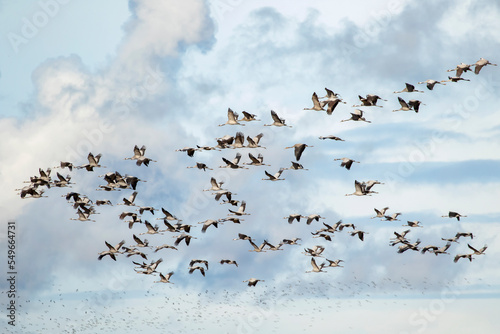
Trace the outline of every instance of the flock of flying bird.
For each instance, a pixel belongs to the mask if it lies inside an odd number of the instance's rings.
[[[120,254],[127,257],[138,256],[146,260],[153,254],[147,252],[153,249],[154,254],[164,249],[177,250],[183,241],[185,246],[189,246],[192,239],[198,239],[190,233],[194,225],[186,224],[162,207],[161,211],[165,216],[155,219],[163,221],[165,229],[160,230],[158,224],[152,225],[144,214],[154,215],[159,209],[149,206],[140,206],[135,203],[138,182],[148,182],[131,175],[122,175],[116,171],[100,175],[106,183],[95,189],[108,192],[125,189],[133,190],[132,194],[115,205],[122,205],[127,208],[117,217],[127,223],[130,230],[136,225],[145,225],[145,232],[131,234],[135,244],[125,245],[125,239],[114,245],[105,240],[106,249],[98,254],[98,261],[107,256],[115,261]],[[236,210],[228,209],[228,216],[216,220],[208,219],[199,223],[202,234],[227,222],[238,224],[243,222],[242,216],[251,215],[246,210],[246,201],[234,199],[234,193],[227,189],[222,188],[223,183],[211,177],[211,187],[203,190],[212,192],[216,201],[238,207]],[[407,221],[406,226],[411,228],[401,232],[394,232],[395,237],[390,240],[390,247],[399,244],[398,254],[409,250],[432,253],[436,255],[447,254],[448,249],[461,238],[469,237],[472,241],[474,235],[470,232],[458,232],[451,238],[442,238],[446,245],[428,245],[420,248],[420,238],[413,243],[406,237],[412,228],[422,227],[419,221]],[[226,135],[216,139],[217,146],[206,146],[186,147],[175,151],[186,152],[189,157],[194,157],[195,152],[204,151],[247,148],[254,149],[266,149],[259,144],[264,134],[246,137],[238,130],[234,136]],[[44,170],[40,168],[39,175],[30,178],[29,185],[18,190],[21,198],[43,198],[45,190],[54,187],[72,187],[71,175],[64,176],[58,172],[56,181],[51,179],[51,168]],[[94,201],[85,195],[70,191],[64,196],[67,201],[71,201],[78,217],[70,219],[81,221],[96,221],[89,218],[96,213],[94,205],[112,205],[111,201],[104,199]],[[321,223],[325,226],[311,233],[312,238],[320,238],[330,242],[335,233],[345,230],[352,236],[357,236],[361,242],[369,233],[341,220],[334,224]],[[250,252],[281,251],[285,245],[298,245],[299,237],[284,239],[275,245],[265,239],[260,243],[248,235],[240,233],[234,240],[248,241],[251,247]],[[320,99],[316,93],[312,94],[313,107],[304,110],[325,111],[330,116],[339,104],[346,104],[338,94],[325,87],[327,94]],[[325,262],[318,264],[315,259],[323,258],[324,246],[317,245],[310,248],[304,248],[303,254],[310,257],[311,270],[306,272],[324,272],[326,268],[341,267],[341,259],[332,260],[325,258]],[[291,161],[291,167],[281,167],[274,175],[265,170],[263,180],[275,181],[286,180],[281,176],[285,170],[307,170],[299,162],[306,148],[314,146],[298,143],[284,149],[293,149],[295,161]],[[482,58],[473,65],[459,64],[456,68],[447,70],[456,72],[454,76],[445,81],[426,80],[417,84],[425,84],[429,90],[433,90],[435,85],[446,81],[457,82],[465,79],[460,76],[475,66],[474,73],[478,75],[483,66],[494,64]],[[265,166],[263,154],[248,153],[248,162],[241,163],[242,154],[238,151],[233,159],[222,157],[224,164],[219,168],[246,169],[252,166]],[[154,283],[169,283],[174,272],[163,273],[158,270],[163,261],[161,257],[148,263],[132,261],[138,274],[151,275],[159,274],[159,280]],[[229,108],[227,114],[227,122],[218,126],[245,126],[245,123],[259,121],[256,115],[243,111],[243,118]],[[100,164],[101,154],[95,155],[88,153],[88,163],[79,166],[63,161],[55,168],[82,169],[91,172],[96,168],[107,168]],[[376,180],[362,181],[354,180],[355,191],[345,196],[370,196],[378,193],[371,189],[376,185],[384,184]],[[162,235],[171,232],[175,240],[172,244],[150,245],[148,240],[137,235]],[[156,161],[145,156],[146,146],[140,148],[136,145],[133,150],[134,155],[124,160],[135,160],[137,166],[146,165]],[[284,218],[291,224],[305,218],[307,226],[326,218],[316,214],[305,215],[293,213]],[[209,268],[209,262],[204,259],[192,259],[188,266],[189,275],[197,271],[204,277]],[[386,100],[375,94],[369,94],[364,97],[359,95],[360,104],[351,107],[380,107],[377,102]],[[407,101],[398,96],[401,108],[392,111],[419,111],[422,101],[414,99]],[[454,257],[454,263],[463,258],[472,261],[474,255],[483,255],[487,247],[486,245],[479,249],[467,244],[472,253],[458,254]],[[376,216],[370,218],[378,218],[388,221],[398,221],[399,212],[390,215],[386,214],[389,207],[379,210],[375,208]],[[292,127],[274,111],[271,111],[272,122],[263,126]],[[363,110],[355,109],[351,114],[351,118],[340,121],[355,121],[372,122],[365,119]],[[359,161],[344,157],[333,159],[341,162],[340,166],[349,170]],[[415,89],[414,85],[406,83],[405,89],[393,93],[406,93],[423,92]],[[187,166],[205,171],[214,169],[201,162],[196,162],[196,166]],[[238,265],[236,259],[223,259],[218,262],[222,265]],[[322,140],[344,141],[333,135],[318,137]],[[460,219],[464,215],[451,211],[445,217]],[[261,279],[252,278],[243,281],[254,287]]]

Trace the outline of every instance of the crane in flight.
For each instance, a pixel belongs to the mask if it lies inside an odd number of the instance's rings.
[[[104,251],[99,253],[98,260],[102,260],[103,257],[107,255],[111,257],[114,261],[116,261],[116,257],[115,254],[119,253],[120,248],[125,244],[125,240],[121,240],[117,245],[113,246],[106,241],[105,240],[105,244],[108,248],[108,250]]]
[[[444,215],[441,217],[456,218],[458,222],[459,220],[460,222],[460,218],[463,217],[467,217],[467,216],[459,214],[459,213],[451,211],[449,211],[448,215]]]
[[[167,273],[165,277],[162,273],[159,273],[160,279],[160,281],[155,281],[152,283],[168,283],[175,284],[172,282],[170,282],[170,278],[174,273],[173,271],[168,273]]]
[[[271,116],[273,120],[273,123],[269,124],[264,124],[264,126],[274,126],[283,127],[283,126],[292,128],[291,127],[293,126],[286,125],[285,120],[285,119],[280,118],[276,112],[272,110],[271,111]]]
[[[237,211],[236,211],[229,209],[227,210],[230,212],[236,215],[237,216],[246,215],[250,215],[249,213],[245,213],[246,203],[245,201],[242,201],[240,205],[240,206]]]
[[[261,180],[268,180],[273,181],[286,180],[284,179],[280,179],[280,177],[282,173],[285,169],[286,168],[280,168],[280,170],[273,175],[265,171],[266,176],[268,176],[268,178],[264,178]]]
[[[390,208],[388,207],[384,207],[383,209],[379,210],[376,208],[374,208],[375,213],[376,211],[376,216],[372,217],[371,218],[371,219],[376,218],[384,218],[385,216],[386,211]]]
[[[427,89],[432,90],[436,84],[439,84],[446,85],[444,80],[442,81],[437,81],[432,79],[428,79],[428,80],[420,82],[417,83],[420,84],[426,84]]]
[[[394,93],[413,92],[418,92],[423,93],[423,91],[416,90],[414,85],[407,83],[405,83],[405,88],[403,90],[399,91],[394,91]]]
[[[220,262],[221,266],[223,264],[232,264],[236,266],[237,267],[238,267],[238,263],[234,260],[225,259],[221,259]]]
[[[456,71],[456,77],[461,77],[461,76],[464,72],[471,71],[471,66],[474,66],[472,65],[466,64],[462,62],[462,63],[456,66],[455,68],[447,70],[447,72],[451,72]]]
[[[322,270],[325,265],[324,261],[323,263],[322,263],[318,266],[314,258],[314,257],[311,258],[311,262],[312,270],[310,271],[306,271],[306,273],[317,272],[326,272]]]
[[[93,171],[94,168],[106,168],[106,166],[101,166],[99,163],[102,156],[102,154],[99,154],[95,156],[91,153],[89,153],[87,159],[88,159],[88,163],[77,167],[79,169],[85,168],[88,171]]]
[[[351,118],[343,120],[340,121],[343,122],[344,122],[352,120],[353,121],[363,121],[369,123],[371,123],[371,121],[366,120],[363,116],[363,111],[360,109],[355,109],[354,112],[351,112]]]
[[[300,164],[297,162],[291,161],[292,164],[293,165],[287,168],[283,168],[285,169],[290,170],[307,170],[309,169],[305,169],[302,164]]]
[[[218,125],[220,126],[229,125],[240,125],[244,126],[246,124],[242,124],[238,122],[238,114],[234,112],[231,108],[228,108],[227,114],[227,118],[228,118],[227,122],[223,124]]]
[[[379,99],[384,101],[388,101],[383,99],[379,96],[374,94],[369,94],[365,96],[367,97],[363,97],[360,95],[358,95],[359,101],[360,99],[361,103],[360,105],[355,105],[351,106],[354,107],[373,106],[382,108],[382,106],[380,106],[376,105],[376,104]]]
[[[479,250],[475,248],[469,244],[467,246],[474,252],[473,255],[484,255],[484,253],[488,246],[486,245],[484,246],[480,249]]]
[[[329,139],[337,141],[346,141],[336,136],[332,135],[327,135],[329,136],[320,136],[319,139],[322,140]]]
[[[474,72],[477,75],[484,66],[488,65],[497,66],[497,64],[494,64],[490,62],[491,61],[485,59],[481,57],[475,64],[471,65],[471,66],[475,65]]]
[[[320,102],[318,97],[316,93],[314,92],[312,96],[313,106],[314,107],[308,108],[304,108],[304,110],[310,110],[321,111],[325,111],[324,106],[325,106],[327,102],[326,101],[322,101]]]
[[[294,145],[289,147],[285,147],[285,149],[289,149],[294,148],[294,154],[297,161],[299,161],[301,157],[301,156],[304,151],[306,147],[315,147],[313,146],[302,143],[298,143]]]
[[[325,87],[326,95],[320,98],[321,99],[327,99],[325,100],[329,101],[341,98],[339,97],[341,96],[337,93],[335,93],[331,90]]]
[[[245,111],[242,111],[242,112],[244,116],[240,121],[244,121],[248,122],[253,121],[261,121],[258,119],[256,119],[257,115],[249,113]]]
[[[264,280],[253,278],[251,278],[242,282],[248,282],[248,286],[253,286],[255,287],[258,282],[264,282]]]
[[[337,158],[333,160],[336,161],[342,161],[340,165],[340,167],[345,167],[349,171],[353,163],[360,163],[359,161],[355,161],[355,160],[348,158],[344,157],[342,158]]]

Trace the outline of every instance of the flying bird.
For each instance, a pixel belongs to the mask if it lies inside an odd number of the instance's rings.
[[[247,140],[248,144],[246,147],[251,148],[264,148],[264,149],[266,148],[259,145],[260,139],[264,136],[263,133],[259,133],[257,136],[253,137],[247,136]]]
[[[75,167],[72,162],[61,161],[59,166],[53,167],[56,168],[62,168],[60,169],[68,168],[70,172],[71,171],[73,171],[71,170]]]
[[[157,225],[153,226],[146,220],[144,223],[147,229],[147,232],[141,233],[138,235],[151,234],[162,234],[159,230],[159,226]]]
[[[450,254],[446,252],[451,245],[451,242],[448,242],[446,245],[441,248],[438,249],[433,251],[433,253],[437,256],[439,254]]]
[[[318,138],[322,140],[329,139],[337,141],[346,141],[336,136],[332,135],[327,135],[329,136],[321,136]]]
[[[264,126],[276,126],[280,127],[284,126],[289,127],[293,127],[291,126],[286,125],[285,120],[285,119],[280,118],[275,111],[271,110],[271,114],[273,121],[273,123],[269,124],[264,124]]]
[[[472,255],[475,255],[473,254],[457,254],[454,259],[454,262],[457,263],[459,259],[463,258],[467,258],[471,262],[473,258],[472,259]]]
[[[311,214],[308,216],[303,218],[307,218],[306,224],[309,225],[311,224],[313,220],[319,221],[319,219],[325,219],[325,217],[323,217],[318,214]]]
[[[450,82],[467,81],[470,81],[470,79],[465,79],[458,76],[453,77],[449,76],[448,77],[449,80],[446,80]]]
[[[325,106],[326,102],[320,102],[316,93],[314,92],[312,96],[313,106],[314,107],[308,108],[304,108],[304,110],[311,110],[320,111],[324,111],[324,104]]]
[[[482,248],[478,250],[470,245],[471,244],[468,244],[468,248],[469,248],[474,252],[473,255],[484,255],[484,253],[488,246],[486,245],[482,247]]]
[[[441,217],[456,218],[458,222],[459,220],[460,222],[460,218],[463,217],[467,217],[467,216],[459,214],[459,213],[451,211],[449,211],[448,215],[444,215]]]
[[[471,71],[471,66],[473,66],[474,65],[469,65],[462,62],[462,63],[456,66],[455,68],[447,70],[447,72],[451,72],[456,71],[456,77],[461,77],[461,76],[464,72]]]
[[[174,283],[169,281],[171,277],[174,273],[173,271],[171,272],[170,272],[165,276],[161,273],[159,273],[160,279],[160,281],[154,281],[154,283],[169,283],[174,284]]]
[[[325,260],[330,263],[325,267],[344,267],[340,265],[340,262],[344,262],[344,261],[340,259],[334,260],[325,259]]]
[[[106,166],[101,166],[99,163],[102,156],[102,154],[99,154],[95,156],[91,153],[89,153],[87,158],[88,160],[88,164],[85,164],[76,168],[80,169],[84,168],[88,171],[93,171],[93,168],[98,168],[103,167],[101,168],[106,168]]]
[[[199,224],[203,224],[202,229],[202,233],[205,233],[208,228],[208,227],[213,226],[216,228],[218,228],[218,224],[224,224],[221,222],[210,219],[209,219],[202,222],[197,223]]]
[[[332,115],[332,114],[335,109],[339,104],[339,103],[343,103],[345,104],[347,103],[337,98],[335,99],[328,100],[326,101],[322,101],[322,103],[326,102],[327,104],[327,109],[326,111],[327,115]]]
[[[133,150],[134,154],[132,157],[128,158],[124,158],[124,160],[137,160],[139,157],[144,156],[146,148],[147,147],[143,145],[140,149],[137,145],[135,145]]]
[[[298,143],[290,147],[285,147],[285,149],[295,148],[294,149],[294,154],[297,161],[299,161],[301,157],[301,156],[304,151],[306,147],[314,147],[309,145],[301,143]]]
[[[226,164],[226,166],[220,166],[220,168],[242,169],[248,169],[248,168],[238,165],[240,161],[241,157],[241,154],[238,152],[235,156],[235,158],[231,161],[227,160],[226,158],[222,157],[222,159]]]
[[[212,168],[210,168],[204,163],[196,162],[196,165],[194,166],[189,166],[185,168],[195,168],[205,171],[208,169],[208,170],[212,170]]]
[[[291,161],[292,165],[291,167],[285,168],[283,169],[294,170],[307,170],[309,169],[305,169],[302,164],[296,163],[298,162]]]
[[[285,170],[284,168],[280,168],[280,170],[276,173],[273,175],[265,171],[266,176],[268,176],[268,178],[264,178],[261,180],[269,180],[273,181],[284,180],[286,179],[281,179],[279,178],[284,170]]]
[[[251,240],[253,239],[249,236],[241,233],[238,233],[238,238],[232,239],[235,240]]]
[[[262,154],[259,153],[257,157],[256,157],[250,153],[248,155],[251,161],[250,163],[243,163],[247,165],[262,166],[270,166],[265,164],[263,162],[263,158]]]
[[[314,257],[322,257],[322,255],[321,255],[325,249],[325,247],[318,245],[316,245],[311,248],[304,248],[304,250],[303,254]]]
[[[240,121],[244,121],[248,122],[253,121],[259,121],[261,120],[256,119],[257,115],[248,113],[249,112],[243,111],[242,112],[244,116]]]
[[[364,236],[365,234],[369,234],[370,233],[363,231],[359,230],[355,230],[350,232],[350,235],[353,236],[357,235],[360,240],[363,241],[364,241]]]
[[[262,280],[254,278],[251,278],[242,282],[248,282],[248,286],[254,286],[254,288],[259,281],[264,282],[264,280]]]
[[[245,215],[250,215],[249,213],[245,213],[246,203],[245,201],[242,201],[240,206],[237,211],[236,211],[229,209],[228,210],[232,213],[238,216]]]
[[[352,120],[353,121],[363,121],[369,123],[371,123],[371,121],[366,120],[363,116],[363,111],[359,109],[355,109],[354,112],[351,113],[351,118],[343,120],[340,121],[343,122],[344,122]]]
[[[240,123],[237,121],[238,115],[230,108],[228,108],[227,114],[227,118],[228,118],[227,122],[223,124],[218,125],[220,126],[229,125],[245,125]]]
[[[411,92],[418,92],[423,93],[423,91],[416,90],[414,85],[407,83],[405,83],[405,88],[403,90],[399,91],[394,91],[394,93]]]
[[[250,252],[254,251],[255,252],[265,252],[264,247],[268,244],[264,241],[260,246],[258,246],[250,239],[245,239],[243,240],[248,240],[250,244],[251,244],[254,249],[248,251]]]
[[[326,98],[328,102],[328,100],[332,100],[339,99],[339,94],[337,93],[335,93],[331,90],[325,87],[325,90],[327,94],[323,97],[321,97],[321,99],[325,99]]]
[[[438,81],[431,79],[421,82],[418,82],[418,84],[426,84],[426,86],[429,90],[433,90],[433,89],[436,84],[438,84],[447,85],[442,82],[446,82],[444,81]]]
[[[469,232],[457,232],[456,236],[457,238],[464,237],[471,237],[469,238],[473,239],[473,233]]]
[[[395,213],[391,215],[392,216],[386,215],[384,217],[386,222],[387,221],[395,221],[399,220],[396,218],[403,213],[397,212],[399,213]]]
[[[420,225],[420,221],[407,221],[407,224],[406,225],[402,225],[402,226],[417,227],[424,227]]]
[[[364,195],[372,196],[367,192],[366,188],[366,184],[362,183],[358,182],[360,181],[355,180],[355,192],[354,192],[350,194],[346,194],[345,196],[349,196],[353,195],[360,196],[366,196]]]
[[[167,244],[164,244],[160,246],[156,246],[155,253],[162,249],[168,249],[179,250],[175,247]]]
[[[341,167],[345,167],[349,171],[353,163],[360,163],[359,161],[355,161],[355,160],[348,158],[344,157],[342,158],[338,158],[334,159],[334,161],[338,161],[340,160],[342,161],[340,165]]]
[[[203,191],[217,191],[224,190],[221,187],[224,182],[217,182],[215,178],[213,177],[211,177],[210,184],[211,182],[211,187],[210,189],[206,189]]]
[[[182,240],[184,240],[186,245],[189,246],[191,239],[197,239],[197,238],[187,234],[183,233],[181,235],[177,236],[173,236],[173,238],[177,238],[176,239],[174,243],[174,246],[178,246]]]
[[[371,94],[367,95],[365,96],[367,97],[363,97],[360,95],[358,95],[358,97],[361,102],[361,104],[359,105],[353,105],[352,107],[372,106],[379,107],[381,108],[383,106],[380,106],[376,105],[376,104],[379,99],[382,100],[386,101],[377,95]]]
[[[425,104],[418,100],[409,100],[408,103],[413,109],[416,112],[414,113],[418,113],[419,111],[420,105],[425,105]]]
[[[405,100],[400,97],[398,97],[398,100],[401,106],[401,108],[392,111],[395,112],[401,110],[405,111],[409,111],[413,109],[412,108]]]
[[[129,196],[128,200],[127,198],[123,198],[123,203],[118,203],[117,205],[135,206],[137,206],[134,203],[136,197],[138,193],[139,192],[135,191]]]
[[[179,219],[173,215],[168,211],[162,207],[161,210],[165,217],[157,218],[157,220],[172,220],[181,221],[183,220]]]
[[[133,238],[136,243],[138,243],[133,247],[152,247],[148,245],[150,244],[149,243],[147,239],[142,240],[139,238],[134,234],[133,233]]]
[[[487,60],[481,57],[475,64],[472,64],[475,66],[474,71],[475,74],[477,75],[484,66],[488,65],[497,66],[497,64],[494,64]],[[472,66],[471,64],[470,66]]]
[[[371,218],[371,219],[376,218],[383,218],[385,217],[385,213],[389,208],[390,207],[386,207],[384,208],[380,210],[379,210],[375,208],[374,209],[375,213],[376,211],[376,216],[372,217]]]
[[[310,271],[306,271],[306,273],[315,272],[326,272],[322,270],[325,265],[325,263],[322,263],[318,266],[313,256],[311,259],[311,264],[313,269]]]
[[[177,152],[186,152],[189,157],[193,157],[195,152],[200,150],[197,148],[187,147],[183,147],[185,148],[174,150]]]
[[[116,261],[116,257],[115,254],[119,253],[120,248],[125,244],[125,240],[121,240],[117,245],[113,246],[106,241],[105,240],[105,244],[108,248],[108,250],[106,251],[104,251],[98,254],[98,260],[102,260],[103,257],[107,255],[111,257],[114,261]]]
[[[221,266],[223,264],[234,264],[237,268],[238,266],[238,265],[236,261],[235,260],[224,259],[220,260],[220,262]]]
[[[299,214],[291,214],[288,216],[283,218],[283,219],[287,219],[289,224],[292,224],[294,220],[297,220],[297,222],[300,222],[301,217],[302,218],[307,218]]]
[[[205,265],[207,270],[209,269],[208,262],[207,260],[196,259],[192,259],[190,262],[189,266],[192,267],[194,264],[199,263],[203,264]]]

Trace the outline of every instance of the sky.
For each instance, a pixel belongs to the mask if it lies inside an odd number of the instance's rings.
[[[333,328],[350,333],[396,333],[497,333],[491,320],[500,304],[499,254],[500,138],[500,109],[494,99],[500,92],[499,67],[491,65],[461,75],[469,81],[445,82],[429,90],[420,82],[430,79],[447,80],[458,63],[473,64],[481,58],[500,63],[500,5],[490,1],[328,1],[297,2],[228,0],[148,1],[84,1],[43,0],[18,2],[0,1],[0,147],[2,184],[0,246],[4,255],[3,270],[7,278],[8,222],[16,222],[16,326],[11,326],[4,315],[0,326],[10,333],[100,333],[137,331],[190,333],[325,332]],[[135,244],[131,235],[147,232],[143,223],[130,228],[117,216],[137,208],[120,205],[134,190],[98,191],[104,173],[116,171],[140,177],[135,204],[167,210],[192,227],[190,245],[180,244],[177,250],[147,250],[148,262],[162,258],[158,272],[174,272],[170,284],[156,283],[158,275],[135,274],[133,261],[143,261],[140,257],[97,258],[98,254],[123,239],[126,247]],[[208,190],[213,176],[240,201],[246,201],[246,213],[240,225],[226,222],[201,234],[201,221],[227,217],[228,209],[238,209],[215,199]],[[43,198],[20,198],[19,191],[40,168],[71,175],[72,187],[46,189]],[[443,255],[410,251],[399,254],[389,239],[409,228],[408,240],[441,247],[458,232],[473,232],[473,239],[461,238]],[[216,139],[240,131],[251,138],[262,132],[261,147],[196,152],[192,158],[178,148],[217,145]],[[110,199],[112,206],[96,206],[95,222],[74,221],[77,212],[63,197],[72,190],[93,199]],[[343,260],[341,268],[327,268],[325,273],[311,273],[310,257],[301,252],[316,245],[325,246],[324,258]],[[332,115],[312,110],[311,94],[326,95],[325,87],[339,93],[345,104],[339,104]],[[282,250],[254,253],[248,241],[234,240],[240,232],[251,236],[259,246],[264,239],[275,245],[285,238],[301,237],[300,245],[283,245]],[[331,242],[310,234],[340,220],[366,232],[363,242],[345,230],[334,232]],[[238,151],[248,163],[248,153],[264,155],[264,165],[238,170],[222,168],[222,157],[231,160]],[[344,122],[366,94],[379,94],[381,107],[361,107],[368,122]],[[290,146],[299,143],[308,144],[299,162],[308,170],[284,170],[280,182],[261,180],[296,161]],[[101,166],[92,172],[54,168],[63,160],[83,166],[89,153],[102,154]],[[240,125],[225,125],[228,109],[255,114],[259,120]],[[373,196],[344,196],[354,191],[354,181],[378,180]],[[128,160],[135,145],[147,147],[146,157],[156,160],[147,167]],[[323,218],[308,225],[303,220],[289,225],[284,217],[293,214],[320,214]],[[205,259],[210,263],[205,277],[188,271],[190,259]],[[468,244],[479,249],[487,244],[486,254],[453,263],[454,255],[469,253]],[[422,100],[419,112],[399,110],[398,98]],[[396,222],[373,219],[375,208],[389,207],[388,214],[401,213]],[[173,244],[176,233],[146,236],[151,245]],[[11,301],[7,279],[0,280],[2,311]],[[160,210],[142,214],[143,219],[164,228]],[[291,127],[263,126],[272,122],[270,111],[275,110]],[[360,161],[347,170],[333,159],[345,157]],[[444,217],[450,210],[466,215],[460,221]],[[393,93],[402,90],[408,82],[421,92]],[[252,288],[241,282],[250,278],[264,280]],[[237,260],[239,267],[217,263],[225,258]],[[422,228],[402,227],[408,221],[421,221]],[[319,140],[326,135],[335,135],[346,141]],[[210,170],[191,169],[198,162],[206,163]]]

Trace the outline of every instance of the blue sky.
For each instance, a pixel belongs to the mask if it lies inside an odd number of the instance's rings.
[[[330,330],[332,318],[340,332],[380,333],[389,322],[393,333],[493,332],[492,315],[499,306],[500,283],[495,260],[499,254],[499,220],[500,114],[495,99],[500,90],[499,67],[485,66],[478,75],[468,72],[461,77],[471,80],[436,86],[431,92],[417,82],[429,79],[445,80],[458,63],[474,64],[480,57],[498,63],[500,6],[490,1],[439,1],[355,1],[348,4],[317,0],[291,5],[285,1],[202,0],[154,2],[142,1],[43,1],[16,3],[0,1],[0,118],[3,191],[0,200],[3,221],[16,220],[18,231],[18,326],[6,328],[14,333],[38,333],[42,329],[84,333],[167,329],[179,332],[298,332]],[[191,245],[149,254],[148,260],[163,258],[159,272],[174,271],[173,285],[152,283],[158,278],[134,273],[130,257],[97,261],[97,254],[106,249],[104,242],[133,244],[132,235],[145,232],[144,226],[136,224],[131,231],[118,217],[124,206],[98,207],[94,223],[71,221],[76,212],[61,196],[72,190],[89,196],[92,200],[106,198],[117,204],[132,191],[102,192],[94,190],[105,182],[97,176],[111,170],[148,180],[138,185],[137,203],[167,209],[188,224],[226,217],[228,206],[218,204],[208,192],[210,176],[223,180],[238,200],[246,200],[249,214],[240,226],[228,222],[203,234],[195,226]],[[94,172],[72,171],[73,188],[48,188],[46,198],[21,200],[15,190],[39,170],[58,165],[61,160],[84,165],[88,152],[101,153],[103,168]],[[424,228],[412,228],[409,240],[441,246],[458,232],[474,232],[474,240],[463,239],[450,247],[450,255],[423,254],[409,251],[402,254],[388,245],[394,231],[403,231],[406,220],[420,220]],[[174,150],[195,145],[216,146],[214,138],[241,132],[252,137],[262,132],[261,148],[199,152],[192,158]],[[231,240],[240,232],[275,244],[284,238],[302,237],[301,245],[284,247],[284,251],[252,253],[248,242]],[[328,259],[344,259],[344,268],[329,268],[327,273],[304,273],[311,268],[310,259],[300,252],[315,245],[323,245]],[[369,233],[363,242],[344,232],[336,232],[332,242],[314,238],[309,233],[341,219]],[[341,94],[346,104],[339,105],[332,115],[302,109],[310,106],[313,91],[323,97],[325,86]],[[292,164],[293,152],[283,149],[298,142],[315,146],[306,149],[300,161],[308,171],[283,171],[284,182],[263,181],[264,170],[273,173]],[[220,167],[223,158],[232,159],[238,150],[246,163],[248,152],[262,153],[268,165],[233,171]],[[373,123],[343,122],[365,94],[379,94],[383,108],[364,107],[365,117]],[[227,108],[257,114],[260,121],[241,126],[216,126],[225,122]],[[354,180],[379,180],[374,197],[343,196],[354,191]],[[133,145],[147,145],[146,155],[157,161],[146,167],[122,159],[132,156]],[[282,218],[292,213],[321,214],[325,219],[307,226],[303,221],[290,225]],[[454,255],[468,252],[467,243],[489,249],[471,262],[452,263]],[[391,112],[399,107],[397,97],[423,100],[420,112]],[[205,278],[187,271],[192,258],[206,258],[211,265]],[[390,207],[389,213],[401,212],[400,221],[386,222],[371,218],[375,208]],[[270,110],[275,110],[292,128],[263,127],[271,122]],[[152,245],[174,242],[171,233],[148,237]],[[332,159],[348,157],[361,162],[348,171]],[[403,88],[407,81],[425,93],[392,93]],[[468,216],[460,221],[440,217],[454,210]],[[252,289],[241,282],[251,277],[265,280]],[[333,134],[343,138],[345,142],[321,141],[317,137]],[[237,259],[240,267],[218,265],[221,258]],[[204,161],[212,171],[184,168]],[[158,215],[143,214],[145,219],[156,223]],[[6,246],[6,228],[2,229],[0,241]],[[9,302],[5,293],[1,293],[2,308]],[[466,316],[469,324],[456,322]]]

